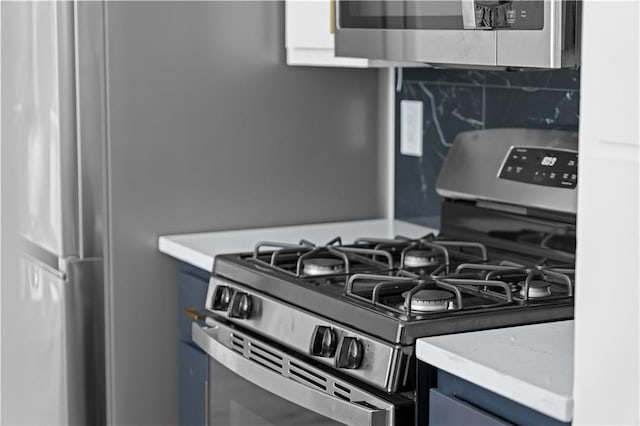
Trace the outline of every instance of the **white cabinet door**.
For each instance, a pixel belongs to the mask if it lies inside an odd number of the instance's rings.
[[[640,7],[637,2],[603,2],[583,1],[583,41],[581,79],[577,250],[575,314],[574,424],[637,424],[640,420],[640,320],[639,309],[640,291],[638,267],[640,231],[639,224],[639,194],[640,164],[638,83]],[[608,294],[616,295],[609,300]]]
[[[640,146],[638,135],[638,95],[639,91],[638,62],[638,6],[636,2],[616,2],[612,5],[605,2],[594,2],[584,7],[582,38],[582,55],[581,82],[582,86],[581,101],[581,118],[588,117],[581,121],[581,136],[586,135],[595,140],[635,146]],[[601,19],[607,15],[612,19]],[[595,28],[591,29],[592,21]]]

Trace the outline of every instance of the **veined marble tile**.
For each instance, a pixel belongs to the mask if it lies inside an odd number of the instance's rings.
[[[579,120],[579,92],[573,91],[559,91],[541,90],[533,92],[522,89],[488,87],[485,92],[486,118],[485,124],[487,128],[504,127],[546,128],[577,131]]]
[[[396,149],[396,170],[395,201],[396,217],[438,217],[440,210],[440,198],[435,191],[435,183],[443,161],[456,135],[462,131],[483,128],[483,87],[434,84],[419,82],[406,82],[403,86],[401,99],[420,100],[423,104],[423,157],[417,157],[401,155],[398,143]],[[400,137],[398,127],[396,141]],[[396,109],[399,116],[399,105]],[[400,121],[398,116],[396,122]]]
[[[486,76],[486,72],[481,70],[446,69],[434,68],[404,68],[402,74],[403,80],[409,82],[417,81],[435,83],[464,84],[468,84],[481,86],[485,84]]]
[[[520,87],[544,89],[556,89],[579,90],[580,86],[580,69],[560,69],[558,70],[513,71],[486,71],[486,85],[491,86]]]

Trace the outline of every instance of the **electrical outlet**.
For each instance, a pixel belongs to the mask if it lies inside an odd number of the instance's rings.
[[[423,104],[421,101],[403,100],[400,103],[401,129],[400,127],[401,139],[401,144],[400,148],[401,154],[405,155],[421,157],[422,153],[423,114]]]

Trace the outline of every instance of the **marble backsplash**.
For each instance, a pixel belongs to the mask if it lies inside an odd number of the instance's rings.
[[[411,69],[406,68],[397,75],[396,112],[395,217],[438,228],[441,202],[435,191],[435,183],[443,160],[456,135],[462,131],[489,128],[511,127],[544,128],[578,131],[579,116],[580,72],[576,69],[539,71],[487,71],[420,68]],[[423,157],[408,156],[400,154],[400,104],[401,100],[418,100],[423,102]]]

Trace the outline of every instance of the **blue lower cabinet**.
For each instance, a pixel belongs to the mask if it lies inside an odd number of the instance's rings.
[[[429,404],[430,408],[429,417],[429,426],[456,426],[463,425],[486,426],[502,426],[511,424],[504,421],[459,399],[454,396],[447,396],[435,389],[430,389]]]
[[[179,347],[179,426],[201,426],[206,425],[207,415],[207,388],[208,368],[207,355],[197,347],[189,343],[184,342],[180,342]]]
[[[203,311],[204,309],[210,273],[187,264],[180,263],[178,273],[178,310],[177,314],[179,330],[178,355],[178,366],[179,422],[179,426],[206,426],[207,418],[206,412],[207,406],[208,356],[192,343],[191,330],[193,320],[184,314],[185,308],[194,308],[198,311]]]
[[[506,425],[515,424],[525,426],[539,426],[546,425],[551,426],[570,425],[547,416],[537,411],[442,370],[438,370],[424,363],[419,363],[417,382],[417,411],[418,425],[423,426],[470,425]],[[429,377],[428,382],[424,377]]]
[[[191,333],[192,319],[184,315],[185,308],[194,308],[199,311],[203,311],[204,309],[210,273],[186,264],[180,264],[178,272],[178,323],[180,335],[180,339],[184,341],[191,341]]]

